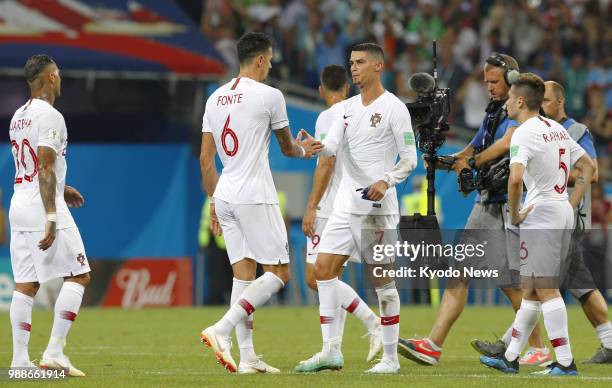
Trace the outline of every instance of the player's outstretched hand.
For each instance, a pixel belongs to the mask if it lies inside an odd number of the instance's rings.
[[[519,226],[531,212],[533,210],[534,206],[535,205],[531,205],[519,211],[518,216],[513,217],[511,214],[511,224],[515,226]]]
[[[64,192],[64,198],[66,202],[69,207],[79,208],[83,206],[84,202],[84,198],[78,190],[71,186],[66,185]]]
[[[296,139],[298,143],[302,146],[305,152],[304,158],[309,158],[319,153],[324,149],[324,145],[320,141],[316,141],[306,130],[302,129],[298,133]]]
[[[43,250],[44,251],[48,249],[53,243],[55,239],[56,233],[56,222],[52,221],[47,221],[45,227],[45,234],[44,239],[40,241],[38,245],[39,249]]]
[[[379,180],[370,186],[368,190],[367,198],[370,200],[374,201],[378,201],[382,200],[388,188],[389,187],[387,183],[382,180]]]
[[[211,202],[210,207],[210,228],[214,235],[221,236],[222,234],[222,230],[219,223],[215,210],[215,204]]]
[[[314,233],[314,222],[316,214],[316,208],[311,208],[307,207],[303,217],[302,226],[302,230],[305,236],[312,238],[312,237]]]

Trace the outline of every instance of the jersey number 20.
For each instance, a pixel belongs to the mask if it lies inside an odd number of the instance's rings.
[[[37,164],[38,166],[37,156],[28,139],[23,139],[20,147],[18,143],[14,140],[11,141],[12,146],[14,149],[14,154],[16,173],[14,184],[18,184],[22,183],[24,178],[28,182],[32,182],[33,178],[37,175]],[[33,170],[31,174],[27,173],[28,168],[26,164],[25,155],[24,151],[27,147],[33,163]],[[21,167],[23,167],[23,172],[21,171]]]
[[[236,134],[229,126],[230,120],[229,114],[224,125],[221,135],[221,141],[223,149],[226,155],[233,157],[237,153],[239,146],[238,138]],[[232,140],[233,145],[230,150],[227,143],[227,137],[230,136]]]

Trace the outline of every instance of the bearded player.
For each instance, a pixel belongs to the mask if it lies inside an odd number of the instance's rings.
[[[68,333],[78,314],[85,288],[89,283],[89,266],[80,233],[67,206],[80,207],[85,203],[82,195],[74,188],[66,185],[66,169],[67,129],[63,116],[53,105],[61,90],[61,80],[58,67],[51,57],[44,55],[35,55],[28,59],[23,71],[31,92],[31,98],[16,111],[11,121],[10,136],[16,171],[14,182],[14,191],[9,212],[11,228],[10,255],[14,278],[16,284],[10,308],[10,317],[13,335],[13,356],[11,367],[34,367],[29,358],[28,344],[32,327],[32,313],[33,299],[42,283],[55,278],[63,278],[64,282],[56,302],[54,319],[50,340],[39,364],[40,368],[66,370],[69,377],[86,376],[83,372],[74,367],[64,352]]]

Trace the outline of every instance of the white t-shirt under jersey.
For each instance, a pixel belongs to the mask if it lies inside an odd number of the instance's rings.
[[[341,153],[342,144],[339,144],[336,154],[336,159],[332,176],[325,192],[320,200],[317,212],[317,217],[322,218],[329,218],[333,210],[334,201],[339,187],[342,176],[342,151]],[[325,139],[331,126],[337,118],[342,118],[343,113],[342,102],[339,102],[320,113],[317,119],[315,127],[315,139],[321,141]]]
[[[523,179],[527,189],[527,194],[524,207],[534,204],[555,201],[568,201],[567,185],[570,169],[585,152],[569,135],[565,129],[555,121],[537,116],[527,120],[517,128],[512,137],[510,150],[511,158],[511,164],[516,163],[522,164],[526,167]]]
[[[333,208],[354,214],[369,215],[384,215],[399,214],[399,211],[395,187],[389,188],[381,201],[377,202],[361,199],[361,192],[355,190],[367,187],[385,177],[385,172],[391,171],[399,158],[416,160],[415,140],[409,112],[403,102],[390,92],[386,91],[368,106],[363,105],[361,95],[357,95],[345,101],[342,105],[342,115],[336,119],[324,141],[325,148],[322,155],[335,155],[342,143],[343,172],[342,178]]]
[[[47,102],[40,99],[32,99],[16,111],[11,121],[9,132],[16,171],[14,182],[14,193],[12,197],[9,212],[9,217],[12,231],[45,231],[46,215],[39,189],[37,150],[39,146],[45,146],[53,149],[56,153],[54,168],[56,179],[56,198],[57,228],[61,229],[76,226],[64,198],[64,191],[67,168],[66,159],[67,137],[67,128],[63,117],[60,112]]]
[[[208,98],[203,118],[202,131],[212,133],[223,167],[213,196],[232,204],[278,204],[278,199],[269,164],[269,148],[272,130],[281,129],[289,125],[284,97],[279,90],[245,77],[234,78],[228,83],[220,87]]]

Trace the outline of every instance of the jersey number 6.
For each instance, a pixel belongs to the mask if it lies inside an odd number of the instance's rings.
[[[237,153],[239,145],[238,138],[235,132],[229,127],[230,119],[230,115],[228,115],[224,126],[221,135],[221,140],[223,149],[226,155],[233,157]],[[229,135],[232,139],[233,146],[231,150],[228,147],[226,140]]]

